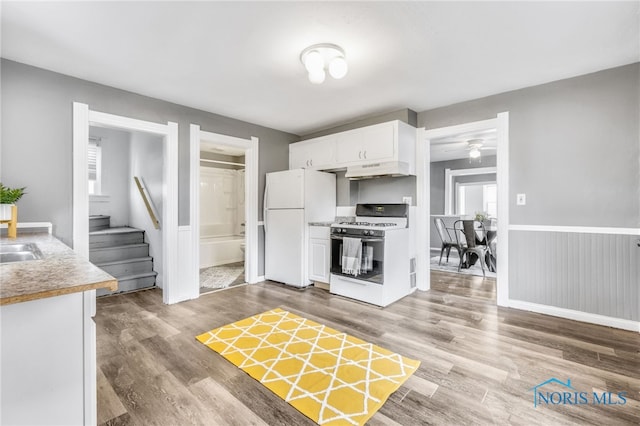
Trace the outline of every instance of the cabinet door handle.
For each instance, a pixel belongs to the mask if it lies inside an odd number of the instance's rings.
[[[306,160],[306,165],[308,168],[309,164],[309,160]]]
[[[364,152],[363,150],[364,155],[364,159],[367,159],[366,153],[366,149]]]
[[[359,159],[362,159],[362,151],[359,151]]]
[[[313,166],[313,161],[312,158],[310,161],[310,165]]]

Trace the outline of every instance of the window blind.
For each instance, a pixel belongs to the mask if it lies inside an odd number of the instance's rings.
[[[89,180],[93,180],[93,181],[97,180],[97,164],[98,148],[97,144],[93,142],[89,142],[88,147],[88,171],[89,177],[88,175]]]

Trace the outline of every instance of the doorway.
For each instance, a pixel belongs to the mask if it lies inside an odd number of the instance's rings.
[[[106,289],[97,289],[96,296],[102,296],[163,286],[162,261],[162,235],[164,231],[157,206],[162,203],[163,167],[162,138],[156,135],[112,128],[90,126],[89,141],[89,261],[118,280],[118,289],[112,293]]]
[[[105,128],[131,132],[148,138],[149,143],[162,144],[162,148],[158,152],[158,164],[161,164],[160,193],[158,214],[162,231],[158,239],[158,245],[161,253],[157,258],[156,268],[162,283],[163,302],[168,304],[179,302],[183,293],[177,280],[178,254],[178,169],[178,123],[159,124],[90,110],[87,104],[73,103],[73,153],[74,157],[73,170],[73,239],[74,251],[85,258],[89,258],[89,214],[90,210],[89,195],[89,146],[90,128]]]
[[[417,192],[419,214],[422,220],[418,221],[418,231],[421,238],[418,246],[419,288],[424,291],[432,288],[431,278],[432,260],[437,255],[438,263],[442,242],[435,224],[435,218],[444,222],[444,228],[451,233],[451,238],[455,243],[454,221],[461,219],[481,219],[486,226],[491,226],[496,236],[493,253],[499,254],[495,276],[494,297],[498,305],[505,306],[508,298],[508,113],[504,112],[493,119],[429,130],[419,129],[417,160],[418,167]],[[482,210],[470,212],[462,205],[464,198],[456,204],[456,198],[464,197],[467,190],[481,197],[473,202],[483,206]],[[482,291],[489,291],[488,286],[481,283]],[[498,191],[492,193],[493,184]],[[483,277],[480,269],[480,283]],[[453,269],[457,273],[457,264]],[[458,253],[452,248],[451,253]],[[492,218],[487,210],[491,210]],[[454,263],[459,263],[457,257]]]
[[[199,185],[200,251],[199,278],[200,294],[227,288],[245,283],[244,256],[246,246],[245,233],[245,150],[201,139],[200,148]]]
[[[193,259],[192,269],[197,287],[194,291],[200,294],[206,293],[245,283],[257,283],[258,236],[257,232],[258,138],[244,139],[203,131],[196,125],[192,124],[190,129],[191,179],[191,232]]]

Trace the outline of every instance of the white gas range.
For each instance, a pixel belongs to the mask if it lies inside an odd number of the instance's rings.
[[[383,307],[415,291],[415,260],[411,255],[410,243],[411,239],[409,224],[409,206],[405,204],[357,204],[356,209],[356,221],[336,223],[331,226],[331,293],[348,297]]]

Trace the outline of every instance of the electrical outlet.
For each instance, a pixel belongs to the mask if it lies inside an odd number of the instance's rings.
[[[516,200],[516,204],[522,206],[526,205],[526,194],[522,193],[518,194],[517,195]]]
[[[406,204],[411,205],[412,203],[412,197],[408,196],[406,196],[402,198],[402,202]]]

